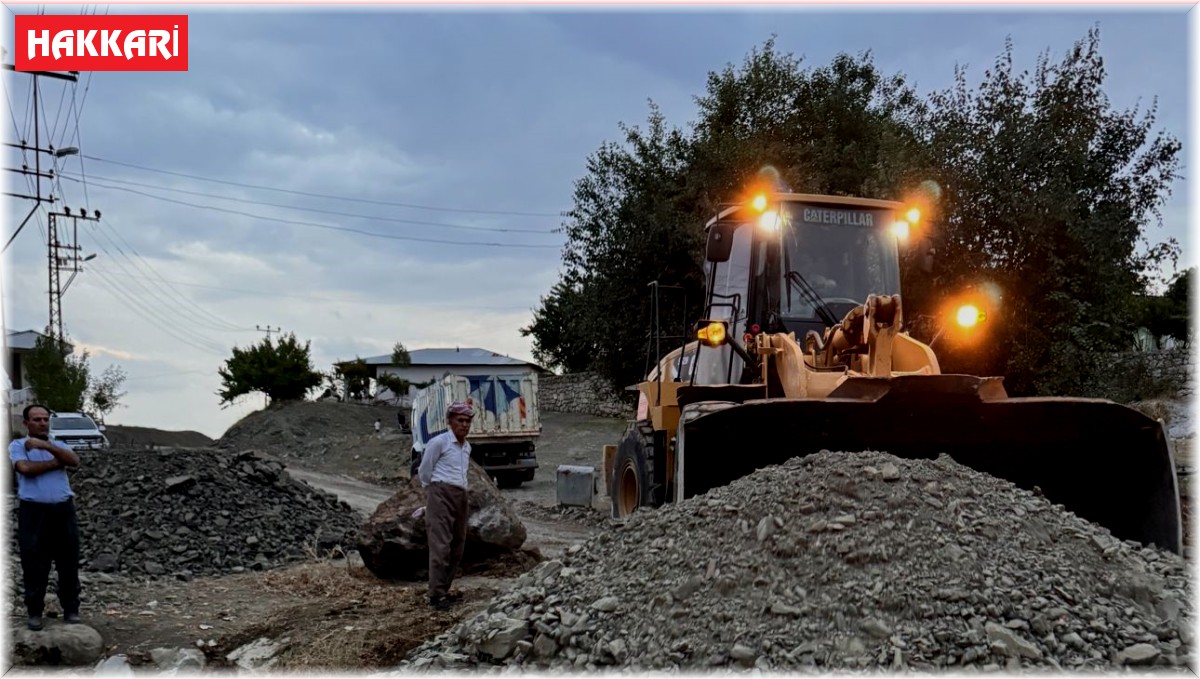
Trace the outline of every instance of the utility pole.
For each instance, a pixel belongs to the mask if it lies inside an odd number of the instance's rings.
[[[20,168],[6,167],[7,171],[35,177],[35,189],[33,195],[5,192],[5,195],[34,201],[33,206],[0,251],[4,253],[43,202],[54,202],[53,193],[47,197],[42,195],[42,178],[54,179],[54,171],[42,172],[41,155],[46,154],[62,157],[79,153],[78,148],[70,147],[55,150],[52,145],[42,149],[40,144],[39,87],[39,77],[46,77],[73,82],[78,82],[78,72],[63,73],[44,71],[29,72],[33,79],[33,96],[32,100],[34,127],[34,138],[32,147],[23,139],[17,144],[6,142],[5,146],[33,152],[35,165],[32,169],[24,162]],[[3,70],[16,71],[15,65],[3,64]]]
[[[265,333],[269,343],[272,332],[273,333],[281,333],[281,328],[277,327],[273,329],[268,324],[266,328],[261,327],[256,324],[256,330]],[[269,407],[269,396],[264,393],[264,408]]]
[[[82,271],[81,264],[95,258],[95,253],[81,258],[78,242],[78,224],[80,220],[98,222],[100,218],[100,211],[95,211],[94,216],[88,216],[85,210],[80,209],[78,214],[72,214],[70,208],[64,207],[62,212],[48,212],[48,258],[50,335],[60,343],[65,342],[65,333],[63,321],[62,299],[77,274]],[[59,229],[60,221],[70,221],[70,238],[66,243],[61,239]],[[71,274],[64,285],[60,277],[63,270]]]
[[[94,254],[81,258],[78,242],[78,220],[99,221],[100,213],[97,209],[92,218],[82,208],[75,216],[65,206],[62,212],[48,212],[48,258],[49,335],[61,344],[66,340],[62,309],[62,298],[70,284],[81,270],[80,263],[95,258]],[[80,153],[77,147],[54,148],[52,144],[41,146],[39,101],[40,97],[39,78],[44,77],[78,83],[78,72],[29,71],[32,82],[33,142],[30,146],[27,139],[20,139],[18,143],[4,143],[9,147],[33,153],[33,168],[24,160],[19,167],[5,167],[6,171],[34,177],[33,194],[5,192],[7,196],[33,201],[32,207],[0,250],[0,254],[6,251],[44,202],[52,204],[58,201],[52,193],[45,197],[42,192],[42,180],[56,180],[53,168],[43,172],[41,159],[43,153],[58,158]],[[70,241],[64,243],[58,230],[60,217],[71,220]],[[63,271],[70,272],[71,276],[63,286],[61,277]],[[16,72],[15,65],[3,64],[2,69]]]

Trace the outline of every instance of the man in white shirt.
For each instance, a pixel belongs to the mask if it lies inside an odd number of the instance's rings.
[[[427,494],[425,514],[429,552],[429,589],[430,605],[438,610],[447,610],[455,597],[450,595],[449,590],[464,550],[469,513],[468,494],[468,474],[471,446],[466,440],[474,415],[474,409],[468,403],[452,403],[447,410],[448,431],[432,438],[424,449],[417,475]]]

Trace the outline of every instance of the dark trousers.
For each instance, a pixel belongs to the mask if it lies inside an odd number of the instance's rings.
[[[468,494],[466,489],[449,484],[434,482],[427,487],[426,517],[427,539],[429,550],[429,593],[431,601],[448,595],[450,586],[461,560],[465,545],[469,513]]]
[[[24,601],[29,615],[42,615],[52,561],[55,565],[58,574],[57,595],[64,614],[78,613],[80,609],[79,549],[79,533],[75,508],[73,501],[51,504],[20,500],[18,519],[18,539],[24,582]]]

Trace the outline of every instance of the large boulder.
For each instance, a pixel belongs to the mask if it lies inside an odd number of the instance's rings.
[[[428,578],[428,551],[425,516],[413,517],[415,510],[426,505],[426,492],[415,477],[394,495],[379,506],[360,528],[358,550],[367,568],[379,578],[418,581]],[[468,493],[470,513],[462,566],[474,565],[520,549],[526,538],[526,530],[518,515],[480,466],[471,460],[468,475]]]
[[[12,662],[17,665],[38,666],[82,666],[95,664],[100,658],[104,649],[103,639],[95,629],[85,624],[64,624],[46,619],[45,628],[39,631],[32,631],[22,626],[14,630],[12,653]]]

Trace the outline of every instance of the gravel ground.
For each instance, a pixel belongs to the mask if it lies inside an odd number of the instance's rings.
[[[746,668],[823,672],[834,670],[1106,670],[1130,664],[1182,669],[1191,652],[1191,585],[1188,564],[1178,556],[1125,542],[1036,495],[943,458],[905,461],[882,453],[840,454],[824,452],[763,470],[700,497],[636,515],[615,530],[604,531],[522,577],[483,611],[414,650],[399,668],[498,669],[506,665],[552,670],[619,667],[636,670]]]

